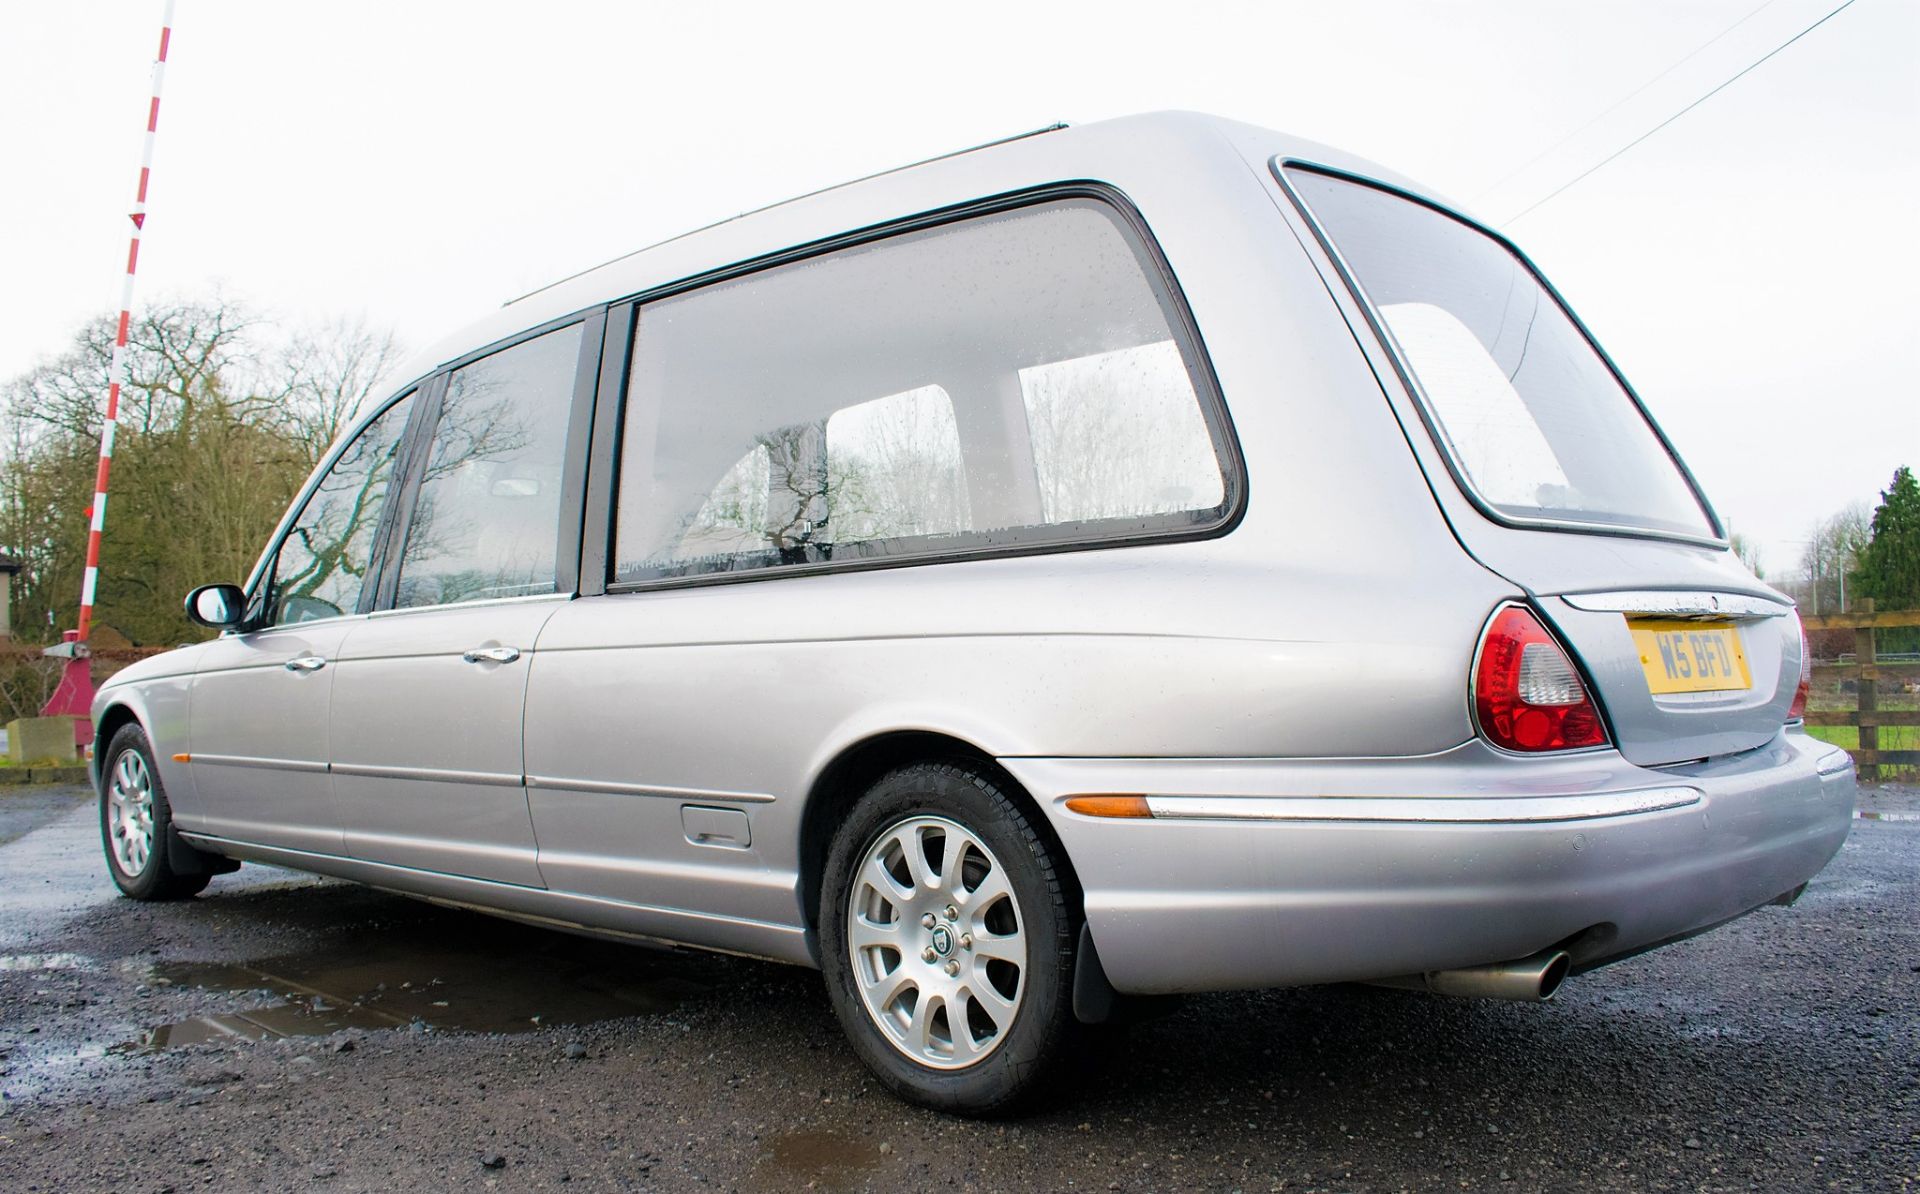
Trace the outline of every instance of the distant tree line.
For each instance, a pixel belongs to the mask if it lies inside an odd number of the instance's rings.
[[[130,351],[115,440],[95,621],[142,645],[168,645],[208,637],[183,614],[182,597],[196,583],[242,580],[301,482],[362,403],[374,395],[397,354],[391,336],[347,320],[286,335],[231,301],[212,299],[160,303],[147,308],[130,329]],[[81,588],[114,326],[108,317],[82,327],[67,350],[0,387],[0,549],[22,563],[13,589],[13,629],[18,642],[49,642],[74,625]]]
[[[1814,526],[1802,558],[1802,576],[1786,586],[1809,614],[1843,612],[1858,609],[1860,600],[1871,597],[1879,610],[1920,608],[1920,481],[1909,466],[1900,466],[1870,512],[1865,503],[1854,503]],[[1885,653],[1920,649],[1920,630],[1893,628],[1880,630],[1878,648]]]

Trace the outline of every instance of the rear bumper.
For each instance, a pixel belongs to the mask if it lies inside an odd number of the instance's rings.
[[[1113,986],[1127,993],[1200,991],[1361,980],[1504,961],[1564,943],[1583,969],[1712,927],[1791,892],[1820,872],[1847,836],[1856,792],[1848,756],[1797,731],[1784,732],[1762,748],[1703,764],[1657,769],[1639,768],[1610,751],[1541,760],[1514,758],[1475,743],[1435,756],[1392,760],[1110,760],[1009,758],[1000,761],[1041,802],[1083,886],[1088,925]],[[1147,794],[1153,819],[1081,817],[1063,806],[1072,794]]]

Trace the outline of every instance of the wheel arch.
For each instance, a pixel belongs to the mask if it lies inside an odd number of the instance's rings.
[[[117,701],[105,707],[95,721],[93,743],[93,771],[96,789],[98,787],[101,768],[104,764],[107,750],[115,734],[127,724],[145,724],[142,718],[129,702]]]
[[[186,712],[185,685],[170,686],[156,693],[150,684],[116,686],[103,695],[94,708],[93,757],[89,767],[96,793],[103,791],[103,776],[109,750],[115,736],[130,724],[140,727],[147,738],[158,780],[164,785],[168,802],[175,816],[194,817],[198,808],[197,789],[184,755],[171,754],[185,746]]]
[[[1022,807],[1063,865],[1076,917],[1080,914],[1080,888],[1071,859],[1037,800],[987,750],[961,737],[931,729],[899,729],[872,734],[842,748],[818,771],[805,796],[799,836],[799,887],[805,921],[807,947],[819,963],[818,934],[825,863],[836,830],[846,810],[881,776],[910,763],[946,761],[962,764],[986,774]]]

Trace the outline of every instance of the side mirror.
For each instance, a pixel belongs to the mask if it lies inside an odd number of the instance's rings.
[[[216,629],[228,629],[238,626],[245,618],[246,597],[243,590],[232,584],[212,584],[197,587],[187,595],[185,607],[188,618],[198,624]]]

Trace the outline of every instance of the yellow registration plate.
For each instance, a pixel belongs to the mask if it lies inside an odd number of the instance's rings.
[[[1629,625],[1650,691],[1655,694],[1749,689],[1752,681],[1737,625],[1723,621],[1678,621],[1631,619]]]

